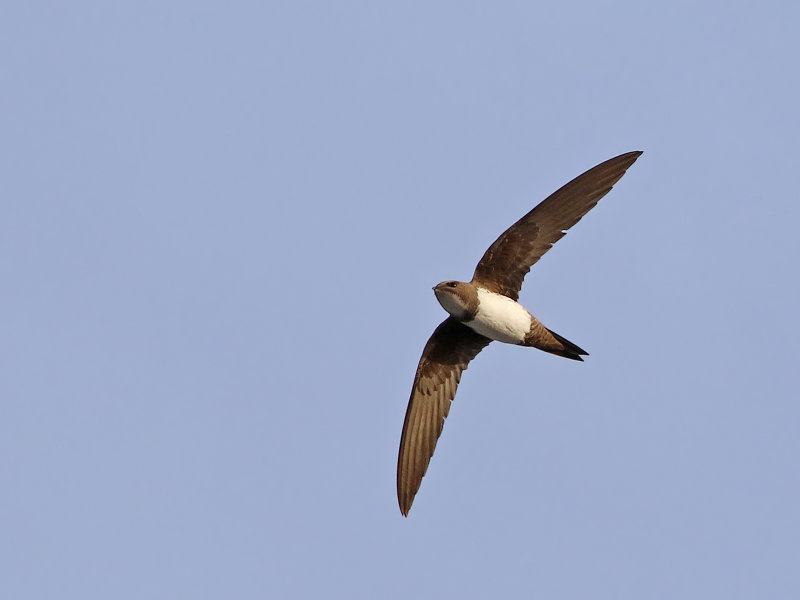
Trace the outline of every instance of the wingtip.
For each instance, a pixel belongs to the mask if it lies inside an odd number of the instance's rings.
[[[612,187],[624,174],[638,159],[644,152],[640,150],[636,150],[623,153],[602,163],[594,168],[610,168],[615,173],[613,182],[611,182]]]
[[[398,479],[397,499],[398,506],[402,516],[407,517],[413,504],[414,500],[415,494],[409,494],[409,490],[404,488]]]
[[[631,160],[631,163],[638,159],[638,157],[642,155],[643,151],[639,150],[635,150],[621,154],[616,158],[627,158]]]

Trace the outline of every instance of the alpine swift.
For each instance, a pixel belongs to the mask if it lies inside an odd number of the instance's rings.
[[[433,288],[436,298],[449,315],[435,330],[425,346],[417,368],[401,436],[397,472],[397,492],[401,513],[407,516],[430,461],[461,377],[469,362],[492,340],[535,348],[580,362],[588,353],[570,341],[548,329],[517,301],[524,277],[533,265],[610,190],[643,152],[635,151],[615,157],[596,166],[569,182],[538,205],[509,228],[490,246],[478,263],[471,282],[444,281]]]

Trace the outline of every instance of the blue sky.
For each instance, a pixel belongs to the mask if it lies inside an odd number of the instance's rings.
[[[797,598],[800,593],[800,521],[798,355],[800,288],[798,284],[798,4],[790,2],[494,2],[237,2],[6,2],[0,11],[0,146],[2,321],[0,368],[0,595],[4,598],[592,598]],[[519,299],[547,325],[592,353],[583,364],[522,348],[492,344],[466,371],[438,448],[408,520],[398,513],[394,485],[397,446],[414,370],[424,342],[444,314],[429,288],[443,279],[468,279],[481,253],[505,228],[566,181],[601,161],[631,149],[645,152],[613,191],[534,267]]]

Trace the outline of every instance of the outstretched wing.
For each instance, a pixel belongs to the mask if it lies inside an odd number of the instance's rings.
[[[608,192],[643,152],[635,151],[624,154],[601,163],[572,180],[543,201],[508,229],[492,244],[478,263],[472,281],[487,289],[517,300],[523,280],[533,264],[543,255]]]
[[[400,445],[397,472],[397,489],[399,505],[404,516],[408,514],[434,451],[463,371],[467,368],[468,363],[492,340],[477,333],[450,316],[437,327],[425,346],[416,373],[403,428]]]

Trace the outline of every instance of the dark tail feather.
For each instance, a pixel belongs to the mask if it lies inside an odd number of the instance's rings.
[[[584,355],[588,356],[588,353],[575,344],[556,333],[548,329],[547,331],[563,346],[563,350],[561,349],[552,350],[548,349],[547,351],[553,354],[574,360],[583,361],[580,355]]]

